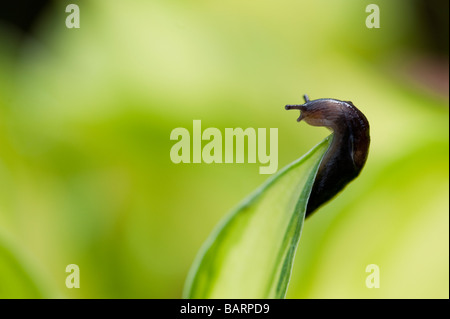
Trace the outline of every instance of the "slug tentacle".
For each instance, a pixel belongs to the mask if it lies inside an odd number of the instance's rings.
[[[369,124],[364,114],[355,107],[352,102],[333,99],[325,99],[309,100],[308,96],[304,95],[305,104],[296,105],[286,105],[285,110],[295,109],[300,110],[301,114],[297,121],[304,121],[313,126],[323,126],[329,128],[333,132],[331,145],[325,154],[320,165],[313,185],[306,212],[306,217],[310,216],[317,209],[332,198],[346,186],[350,182],[359,175],[367,159],[370,142],[369,129]]]

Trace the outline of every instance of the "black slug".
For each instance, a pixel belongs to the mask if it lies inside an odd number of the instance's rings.
[[[296,121],[303,120],[313,126],[323,126],[328,128],[333,131],[332,141],[330,146],[323,158],[318,170],[312,189],[310,197],[308,202],[305,216],[308,217],[323,204],[330,200],[350,182],[359,175],[366,161],[368,153],[370,141],[369,130],[369,124],[364,114],[355,107],[352,102],[333,99],[325,99],[309,100],[308,96],[304,95],[305,103],[300,105],[285,105],[286,110],[297,109],[301,111],[300,117]]]

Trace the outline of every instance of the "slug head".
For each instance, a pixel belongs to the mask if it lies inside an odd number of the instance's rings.
[[[298,105],[286,105],[285,108],[287,110],[295,109],[300,110],[301,114],[297,120],[299,122],[303,120],[310,125],[315,126],[324,126],[329,128],[334,131],[338,129],[339,121],[342,117],[342,108],[345,106],[343,101],[336,100],[332,99],[319,99],[311,101],[306,94],[304,95],[305,103]]]

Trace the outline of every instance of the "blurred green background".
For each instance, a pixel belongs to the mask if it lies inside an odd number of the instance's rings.
[[[297,114],[284,111],[284,104],[300,103],[305,92],[311,99],[332,98],[352,101],[370,120],[372,141],[368,162],[360,177],[339,196],[305,222],[287,298],[449,298],[449,193],[448,26],[448,2],[440,1],[236,1],[103,1],[76,1],[80,8],[81,29],[67,29],[65,8],[71,1],[49,2],[31,18],[18,14],[30,24],[14,24],[4,7],[0,25],[0,298],[180,298],[187,272],[199,248],[221,218],[269,177],[258,173],[259,164],[173,164],[170,159],[170,131],[178,126],[192,130],[192,120],[201,119],[203,127],[279,128],[279,168],[297,159],[330,133],[325,129],[296,123]],[[367,29],[365,7],[371,2],[380,5],[380,29]],[[68,289],[65,285],[67,264],[79,264],[81,289]],[[380,266],[380,289],[368,289],[365,285],[367,264]]]

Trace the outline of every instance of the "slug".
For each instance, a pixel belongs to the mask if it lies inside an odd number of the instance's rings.
[[[332,141],[320,164],[311,192],[304,218],[308,217],[322,205],[327,202],[343,189],[349,183],[359,175],[367,159],[370,141],[369,128],[369,124],[367,119],[362,112],[357,109],[351,101],[342,101],[335,99],[325,99],[309,100],[308,96],[304,95],[305,103],[300,105],[285,105],[286,110],[296,109],[301,111],[300,117],[296,120],[299,122],[303,120],[307,123],[313,126],[322,126],[326,127],[332,131]]]

